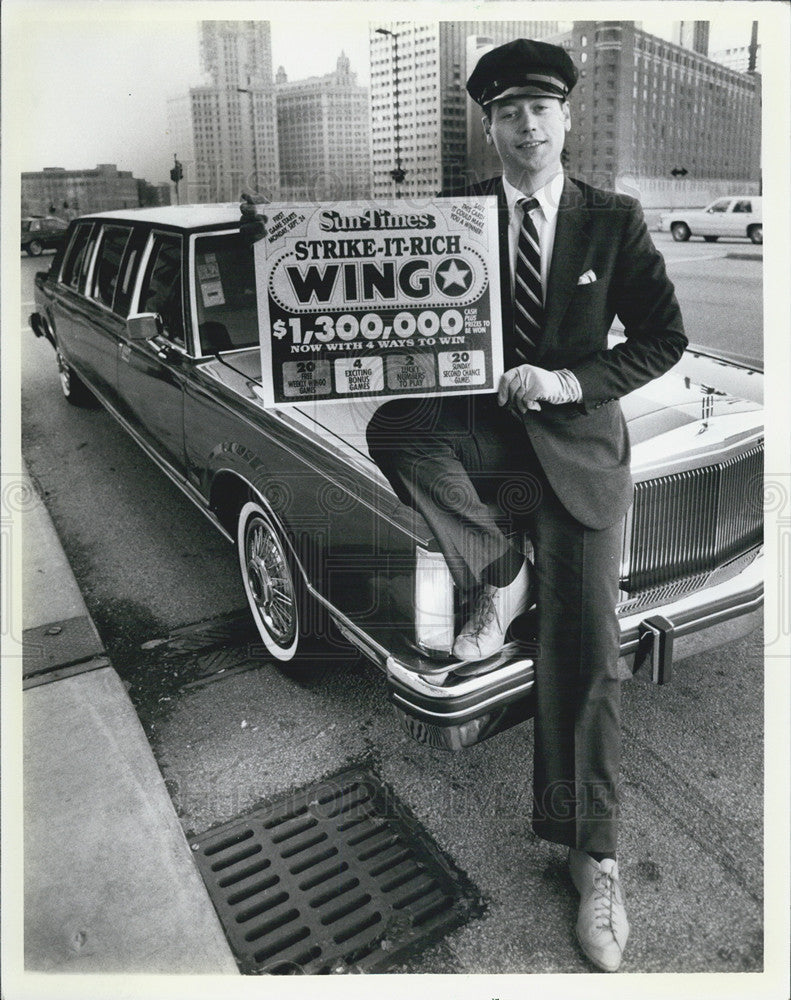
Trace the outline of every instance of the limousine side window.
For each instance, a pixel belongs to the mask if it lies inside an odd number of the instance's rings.
[[[197,237],[195,241],[195,268],[194,279],[199,337],[202,355],[253,346],[259,343],[256,301],[254,258],[249,246],[240,239],[238,232]]]
[[[103,227],[91,284],[91,297],[109,308],[112,308],[124,253],[132,231],[131,227],[109,226]]]
[[[77,290],[80,284],[80,277],[84,273],[83,268],[86,261],[90,256],[88,251],[92,229],[92,224],[83,224],[76,227],[71,239],[65,259],[60,282]]]
[[[182,301],[182,238],[176,234],[158,233],[153,236],[153,245],[143,279],[140,296],[140,311],[158,313],[162,319],[164,327],[164,336],[183,347],[186,345]]]

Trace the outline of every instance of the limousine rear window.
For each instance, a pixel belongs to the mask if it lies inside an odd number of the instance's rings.
[[[201,351],[203,355],[255,346],[259,343],[257,317],[255,279],[252,250],[235,231],[224,234],[198,235],[195,240],[193,259],[193,283]]]
[[[82,271],[82,266],[86,256],[86,252],[92,228],[92,224],[83,224],[76,227],[68,248],[61,277],[61,282],[77,289]]]
[[[158,313],[163,320],[165,336],[184,347],[185,341],[182,299],[182,252],[181,237],[175,234],[165,233],[156,233],[153,239],[153,245],[142,284],[140,296],[140,311]]]
[[[112,308],[121,268],[121,264],[129,237],[132,231],[131,227],[113,226],[105,226],[102,231],[101,242],[93,275],[91,297],[108,307]]]

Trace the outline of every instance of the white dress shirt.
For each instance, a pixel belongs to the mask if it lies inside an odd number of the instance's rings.
[[[558,209],[564,183],[564,175],[562,171],[557,174],[543,187],[531,195],[527,195],[513,186],[504,176],[502,179],[509,211],[509,254],[512,294],[519,236],[522,223],[522,209],[517,205],[518,201],[527,197],[533,197],[539,202],[539,208],[532,210],[531,217],[538,232],[541,262],[541,282],[545,301],[549,271],[554,243]]]
[[[503,176],[502,180],[508,207],[509,219],[508,239],[511,291],[513,295],[518,242],[522,224],[523,211],[517,203],[526,197],[536,198],[539,207],[532,210],[531,218],[536,228],[539,240],[541,280],[543,296],[545,303],[557,221],[558,208],[564,185],[564,175],[561,170],[545,186],[529,195],[517,189]],[[559,380],[548,401],[556,403],[577,402],[582,399],[582,390],[576,377],[568,368],[553,372]]]

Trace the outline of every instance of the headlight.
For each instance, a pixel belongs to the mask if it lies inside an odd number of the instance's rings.
[[[418,645],[430,652],[449,653],[454,641],[454,584],[444,558],[439,552],[433,552],[418,546],[416,553],[415,592],[416,636]]]

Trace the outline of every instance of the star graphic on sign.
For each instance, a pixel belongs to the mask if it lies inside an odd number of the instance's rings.
[[[465,262],[453,257],[450,261],[443,263],[437,271],[437,278],[442,281],[442,290],[450,294],[455,294],[448,290],[453,286],[459,286],[462,292],[466,292],[472,283],[472,271]]]

